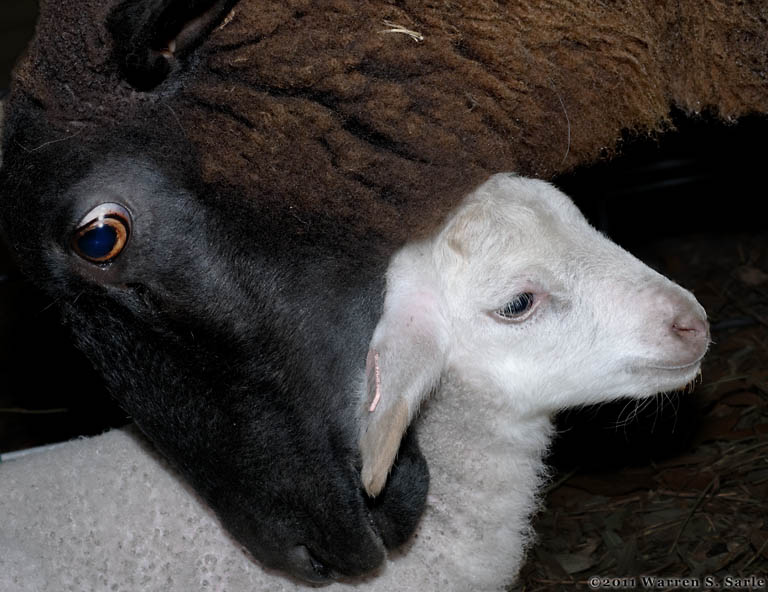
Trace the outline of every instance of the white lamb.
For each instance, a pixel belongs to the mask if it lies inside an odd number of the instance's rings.
[[[622,395],[639,397],[683,387],[695,378],[710,339],[705,312],[690,293],[659,275],[591,228],[569,199],[547,183],[508,175],[496,175],[470,195],[435,238],[407,245],[393,258],[388,272],[385,310],[372,339],[361,411],[361,445],[364,485],[374,495],[383,487],[402,434],[429,393],[440,385],[417,419],[421,445],[431,469],[431,490],[426,513],[412,542],[376,576],[363,581],[331,584],[324,591],[498,591],[515,578],[531,536],[530,517],[536,506],[536,493],[545,472],[542,459],[551,437],[551,413],[566,406],[602,401]],[[246,558],[201,503],[135,440],[117,432],[4,465],[0,471],[0,590],[159,590],[298,591],[306,587],[263,570]]]
[[[436,396],[424,408],[419,421],[420,441],[431,472],[431,496],[417,544],[422,553],[412,552],[392,569],[430,570],[439,590],[497,590],[517,575],[531,534],[530,517],[536,507],[536,493],[546,471],[542,461],[552,434],[551,415],[564,407],[605,401],[621,396],[642,397],[683,387],[695,379],[710,340],[706,313],[691,293],[657,273],[592,228],[568,197],[545,182],[503,174],[494,176],[474,192],[434,238],[405,246],[393,259],[389,267],[384,313],[373,336],[369,357],[368,392],[362,423],[363,483],[372,495],[382,488],[402,434],[429,393],[439,384]]]

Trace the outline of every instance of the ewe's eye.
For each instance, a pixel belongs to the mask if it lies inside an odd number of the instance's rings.
[[[532,311],[536,303],[536,298],[534,294],[529,292],[524,292],[517,295],[510,301],[501,308],[495,311],[494,314],[504,320],[513,321],[519,321],[525,319]]]
[[[127,209],[116,203],[105,203],[96,207],[83,218],[73,237],[72,248],[81,257],[93,263],[107,263],[111,261],[121,253],[127,244],[131,229],[131,216]]]

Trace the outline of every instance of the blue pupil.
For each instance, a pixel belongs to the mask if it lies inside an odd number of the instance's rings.
[[[77,239],[77,246],[79,251],[86,257],[96,260],[102,259],[108,256],[114,248],[118,239],[117,231],[111,225],[105,224],[101,224],[86,232]]]

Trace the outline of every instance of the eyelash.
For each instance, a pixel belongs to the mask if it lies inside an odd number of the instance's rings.
[[[522,322],[531,316],[538,306],[539,302],[541,301],[541,297],[534,293],[526,291],[516,295],[502,307],[493,311],[493,315],[499,320],[503,322]]]

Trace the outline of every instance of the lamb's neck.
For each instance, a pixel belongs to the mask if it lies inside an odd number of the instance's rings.
[[[516,418],[508,404],[494,394],[471,392],[458,382],[443,384],[439,394],[425,406],[419,424],[420,443],[430,467],[431,482],[428,512],[424,526],[433,532],[437,527],[449,540],[440,552],[461,566],[470,590],[490,590],[503,587],[517,573],[531,537],[530,519],[537,507],[537,493],[545,474],[543,458],[551,438],[552,425],[548,414]],[[474,558],[467,566],[467,557]]]
[[[499,469],[504,467],[514,472],[511,478],[520,477],[531,469],[536,472],[540,471],[542,460],[551,440],[552,425],[549,413],[519,415],[508,402],[511,397],[507,393],[503,397],[490,393],[472,392],[457,380],[442,384],[441,388],[421,410],[419,425],[420,444],[428,459],[431,471],[439,467],[458,482],[464,482],[479,486],[478,476],[487,476],[490,484],[509,480],[510,476],[502,473]]]

